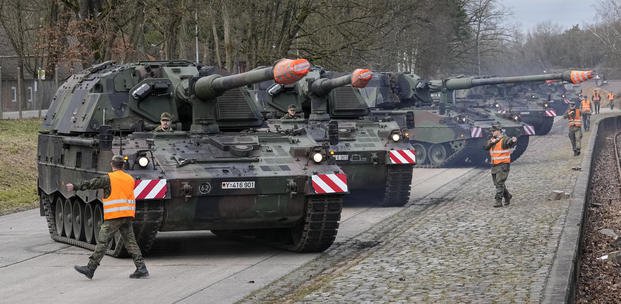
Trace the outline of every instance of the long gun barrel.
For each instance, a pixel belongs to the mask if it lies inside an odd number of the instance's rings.
[[[498,84],[513,83],[531,82],[551,80],[562,80],[569,81],[573,83],[579,83],[587,80],[593,77],[592,71],[566,71],[562,73],[546,74],[522,76],[502,77],[478,78],[473,77],[463,78],[455,78],[443,80],[434,80],[430,81],[430,87],[432,91],[441,91],[442,89],[453,90],[467,89],[478,86]]]
[[[309,116],[309,120],[329,120],[330,118],[327,109],[327,102],[326,97],[333,89],[351,84],[354,88],[364,88],[372,78],[372,72],[368,69],[356,69],[350,74],[331,79],[327,78],[320,78],[315,80],[310,84],[309,89],[311,96],[311,115]]]
[[[305,59],[298,59],[294,60],[284,59],[272,67],[261,68],[238,74],[227,76],[223,76],[215,74],[203,77],[197,79],[192,86],[195,98],[192,98],[193,109],[192,112],[193,119],[191,131],[197,133],[215,133],[220,131],[216,121],[216,98],[226,91],[247,85],[273,79],[276,83],[283,84],[292,84],[305,76],[310,71],[310,63]]]

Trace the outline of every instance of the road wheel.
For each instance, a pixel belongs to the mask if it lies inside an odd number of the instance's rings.
[[[441,166],[445,163],[448,156],[448,154],[446,148],[441,144],[434,144],[429,147],[428,155],[430,163],[434,166]]]
[[[96,242],[100,241],[99,240],[99,233],[101,226],[103,222],[103,211],[101,203],[95,203],[94,210],[94,233]]]
[[[63,202],[63,215],[64,225],[65,235],[70,239],[73,235],[73,210],[72,206],[71,201],[70,199],[65,199]]]
[[[62,198],[58,197],[56,197],[54,201],[54,216],[55,220],[56,232],[58,236],[62,236],[64,233],[64,217],[63,206],[63,202]]]
[[[416,156],[416,163],[421,165],[426,164],[427,164],[427,150],[423,144],[419,143],[413,143],[412,145],[415,150]]]
[[[86,242],[90,244],[94,244],[95,243],[94,232],[95,218],[94,220],[94,211],[92,205],[93,204],[85,204],[84,207],[84,222],[83,220],[84,228],[84,238]]]
[[[84,240],[84,225],[83,227],[84,219],[84,214],[82,204],[78,199],[74,199],[71,203],[72,204],[73,226],[73,230],[74,238],[81,241]]]

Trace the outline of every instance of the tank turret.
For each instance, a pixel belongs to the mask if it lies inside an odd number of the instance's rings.
[[[308,73],[310,66],[309,62],[304,59],[291,60],[287,59],[279,61],[274,67],[259,68],[248,72],[227,76],[215,74],[203,77],[198,77],[193,80],[190,85],[194,98],[191,98],[193,107],[192,124],[191,131],[195,133],[216,133],[219,131],[217,122],[216,107],[216,97],[228,90],[245,86],[251,84],[269,80],[274,80],[275,83],[283,85],[291,84],[297,81]]]

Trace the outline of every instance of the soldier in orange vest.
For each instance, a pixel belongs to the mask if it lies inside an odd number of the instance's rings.
[[[591,106],[591,102],[588,98],[584,97],[581,101],[580,111],[582,115],[582,124],[584,128],[585,131],[589,131],[590,127]]]
[[[135,183],[133,177],[122,170],[124,163],[123,157],[119,155],[115,155],[111,161],[112,172],[104,176],[91,179],[75,186],[71,183],[67,183],[66,187],[69,192],[76,190],[99,189],[104,189],[103,207],[104,219],[100,229],[97,244],[93,253],[89,259],[89,263],[85,266],[73,266],[77,271],[85,275],[87,278],[92,279],[94,273],[105,253],[109,242],[116,232],[120,231],[126,250],[132,255],[136,268],[135,272],[129,275],[130,278],[147,278],[149,274],[133,231],[132,220],[135,216],[135,197],[133,192]]]
[[[575,104],[572,103],[567,111],[564,115],[564,119],[569,119],[569,136],[572,146],[574,152],[574,156],[580,155],[581,144],[582,132],[582,128],[581,111],[577,108]]]
[[[612,92],[608,92],[607,97],[609,104],[610,109],[613,110],[614,104],[614,99],[615,97],[613,93]]]
[[[593,90],[593,94],[591,97],[592,102],[593,100],[594,110],[594,114],[599,114],[600,110],[601,95],[597,89],[595,89]]]
[[[496,202],[492,207],[502,207],[503,205],[502,199],[505,198],[505,205],[509,205],[512,197],[505,184],[510,170],[511,154],[512,148],[517,144],[517,138],[513,137],[509,138],[503,134],[499,126],[493,125],[491,129],[492,133],[492,137],[487,142],[483,149],[490,151],[490,155],[492,166],[491,173],[493,182],[496,188],[495,197]]]

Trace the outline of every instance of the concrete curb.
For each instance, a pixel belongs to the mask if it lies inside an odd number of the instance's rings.
[[[563,230],[561,234],[557,249],[544,291],[542,303],[573,303],[575,300],[575,288],[578,272],[577,270],[581,248],[580,245],[583,235],[583,227],[585,215],[585,209],[588,202],[587,191],[590,185],[591,170],[593,159],[592,159],[599,131],[600,123],[609,119],[618,119],[619,114],[608,116],[597,121],[592,127],[590,139],[586,150],[583,149],[584,156],[581,165],[581,173],[579,174],[575,184]]]

